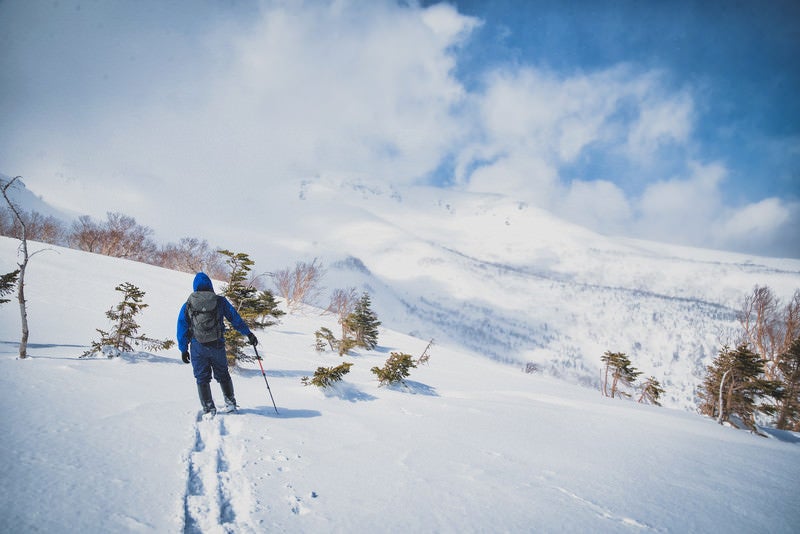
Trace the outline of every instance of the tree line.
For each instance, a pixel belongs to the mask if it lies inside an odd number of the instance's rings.
[[[757,422],[771,425],[780,430],[800,431],[800,289],[784,304],[768,286],[755,286],[751,293],[744,297],[737,315],[738,328],[730,336],[734,343],[723,343],[715,359],[709,364],[697,393],[699,413],[715,419],[721,424],[747,428],[758,434]],[[613,398],[631,398],[630,390],[639,390],[638,402],[660,405],[659,399],[665,391],[655,377],[649,377],[641,382],[636,381],[643,374],[634,367],[626,353],[606,351],[602,358],[601,394]]]
[[[0,212],[0,235],[22,240],[24,230],[25,239],[63,247],[132,260],[188,273],[205,272],[212,278],[221,279],[226,275],[225,258],[205,240],[192,237],[181,238],[177,243],[157,244],[152,238],[154,231],[150,228],[137,222],[135,218],[116,212],[107,212],[105,220],[96,220],[85,214],[69,224],[53,216],[46,216],[34,211],[29,212],[16,208],[17,214],[9,207],[1,207]]]

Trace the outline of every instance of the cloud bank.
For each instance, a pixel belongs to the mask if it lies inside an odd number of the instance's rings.
[[[705,156],[694,134],[702,115],[695,87],[672,87],[667,73],[625,63],[592,72],[555,72],[533,65],[485,65],[478,86],[467,89],[458,76],[459,56],[482,22],[445,3],[424,7],[386,0],[367,2],[338,0],[326,2],[266,2],[228,7],[213,2],[61,4],[0,3],[0,18],[7,52],[0,58],[1,112],[10,119],[0,138],[3,173],[24,175],[29,186],[51,203],[98,216],[111,209],[129,212],[152,226],[171,224],[182,207],[236,211],[244,196],[268,199],[270,188],[287,180],[334,173],[364,180],[411,184],[429,181],[472,191],[503,193],[524,199],[598,231],[765,254],[800,256],[796,230],[800,212],[799,203],[773,197],[726,203],[726,161]]]

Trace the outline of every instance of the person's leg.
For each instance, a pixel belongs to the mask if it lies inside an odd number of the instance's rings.
[[[216,408],[213,399],[211,391],[210,383],[207,382],[202,384],[198,383],[197,386],[199,396],[204,413],[215,415],[216,413]]]
[[[197,342],[193,341],[191,345],[191,361],[194,375],[196,380],[199,398],[204,412],[215,414],[216,410],[211,391],[210,384],[212,376],[212,362],[209,352],[206,347]]]
[[[225,401],[227,411],[236,411],[237,405],[234,394],[234,389],[232,379],[229,372],[226,352],[224,348],[217,350],[215,349],[214,354],[211,359],[211,365],[213,370],[214,378],[219,382]]]
[[[225,380],[220,381],[220,385],[222,390],[226,406],[226,411],[231,412],[236,411],[238,406],[235,399],[233,385],[231,377],[229,376],[226,382]]]

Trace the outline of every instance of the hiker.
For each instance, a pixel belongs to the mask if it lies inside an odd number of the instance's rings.
[[[225,330],[223,316],[240,333],[247,336],[250,343],[255,346],[258,341],[245,322],[227,299],[214,293],[212,282],[205,273],[199,271],[194,278],[193,287],[194,291],[180,309],[177,324],[177,333],[178,347],[182,353],[182,359],[187,365],[191,361],[203,412],[212,416],[217,414],[211,391],[210,383],[212,376],[219,382],[224,398],[227,412],[235,412],[237,408],[232,380],[228,368],[224,335]],[[191,356],[189,351],[191,345]]]

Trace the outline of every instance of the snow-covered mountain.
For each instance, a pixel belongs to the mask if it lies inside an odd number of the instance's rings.
[[[241,240],[272,269],[292,265],[297,260],[319,256],[329,268],[327,283],[331,287],[355,286],[370,291],[386,324],[422,338],[434,338],[519,366],[532,362],[551,375],[593,387],[599,384],[600,357],[606,350],[626,352],[638,369],[657,378],[666,388],[666,405],[694,410],[696,385],[723,342],[731,342],[740,303],[756,284],[769,285],[780,297],[789,298],[800,285],[800,260],[757,257],[603,236],[559,219],[540,209],[504,196],[479,195],[428,187],[400,189],[319,178],[273,193],[273,200],[253,220],[241,215],[250,227],[258,229]]]
[[[276,415],[258,366],[245,365],[233,376],[241,413],[197,422],[198,399],[190,367],[183,364],[177,351],[107,358],[78,359],[100,328],[109,328],[103,313],[120,299],[113,287],[126,280],[145,290],[142,332],[157,338],[173,337],[178,309],[190,291],[192,275],[53,246],[35,256],[29,265],[27,293],[31,333],[30,358],[18,361],[19,313],[14,302],[0,306],[0,401],[5,407],[0,435],[0,467],[7,491],[0,492],[0,532],[182,532],[187,533],[340,532],[795,532],[800,519],[794,493],[800,472],[800,434],[768,430],[769,439],[721,426],[696,414],[604,398],[596,390],[529,373],[441,340],[432,349],[430,362],[413,370],[407,387],[379,387],[369,368],[382,365],[391,350],[419,356],[428,341],[397,332],[387,316],[404,310],[376,307],[383,322],[376,351],[357,351],[346,357],[315,353],[313,332],[321,326],[336,329],[335,318],[310,308],[284,317],[280,324],[258,334],[267,376],[280,415]],[[386,246],[386,266],[361,254],[330,270],[372,284],[386,302],[403,297],[406,287],[436,288],[434,281],[418,280],[390,260],[409,257],[390,250],[423,247],[423,238],[409,239]],[[337,365],[346,360],[354,365],[339,387],[326,392],[300,384],[316,367]],[[442,307],[434,325],[458,332],[460,319],[480,317],[474,310]],[[14,239],[0,238],[0,272],[12,270],[17,244]],[[500,287],[507,271],[487,269],[484,290]],[[465,257],[458,268],[437,267],[452,276],[480,267]],[[430,257],[452,258],[440,246],[428,244]],[[448,281],[431,261],[427,271],[443,285]],[[473,297],[468,293],[454,295],[466,304]],[[492,303],[501,299],[487,291],[483,298]],[[515,280],[535,279],[524,270]],[[544,281],[560,288],[553,275]],[[463,292],[479,291],[465,282]]]
[[[53,206],[42,198],[29,190],[22,179],[18,178],[14,185],[8,191],[10,199],[18,206],[27,212],[36,212],[47,217],[53,217],[65,222],[65,223],[77,218],[80,214],[76,214],[69,211],[57,208]],[[7,182],[14,178],[0,173],[0,180]],[[1,207],[6,208],[5,200],[0,197]]]
[[[599,385],[600,357],[606,350],[625,352],[640,371],[656,377],[666,389],[664,404],[694,411],[697,387],[706,367],[724,342],[731,342],[740,303],[756,284],[769,286],[784,299],[800,287],[800,260],[759,257],[605,236],[560,220],[547,212],[513,198],[430,187],[394,187],[323,176],[295,183],[287,182],[246,198],[239,213],[177,219],[191,221],[190,236],[206,238],[214,245],[249,253],[257,262],[257,272],[273,271],[318,257],[328,269],[324,283],[328,289],[353,286],[370,292],[381,319],[393,328],[427,340],[433,338],[519,367],[531,362],[550,375],[590,387]]]

